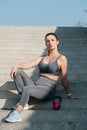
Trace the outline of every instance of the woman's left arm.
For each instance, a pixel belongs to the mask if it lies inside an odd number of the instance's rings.
[[[70,88],[69,83],[67,77],[67,58],[66,57],[62,55],[60,59],[60,65],[61,73],[62,83],[66,92],[68,99],[76,99],[76,97],[72,96],[71,91],[70,93]]]

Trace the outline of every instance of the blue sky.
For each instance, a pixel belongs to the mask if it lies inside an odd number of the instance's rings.
[[[2,25],[8,26],[6,25],[15,26],[80,26],[78,25],[86,26],[87,28],[87,0],[0,0],[0,26],[4,26]]]

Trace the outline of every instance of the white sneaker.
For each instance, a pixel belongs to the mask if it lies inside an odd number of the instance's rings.
[[[11,122],[12,123],[17,122],[21,122],[22,120],[22,118],[20,114],[19,114],[16,110],[12,112],[5,120],[7,122]]]
[[[27,105],[26,103],[23,109],[25,110],[28,110],[29,108],[28,102]]]
[[[13,108],[11,109],[16,110],[19,105],[19,103],[18,103],[14,106],[11,107]],[[29,108],[28,102],[24,107],[23,109],[26,110],[30,109]]]

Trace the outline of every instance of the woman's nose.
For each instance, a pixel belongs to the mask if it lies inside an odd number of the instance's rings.
[[[49,45],[52,44],[50,40],[49,42]]]

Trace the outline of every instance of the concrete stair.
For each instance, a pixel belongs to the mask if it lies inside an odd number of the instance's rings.
[[[6,128],[8,130],[14,129],[19,130],[39,130],[37,129],[45,130],[43,129],[48,130],[56,129],[60,130],[58,129],[64,130],[62,129],[67,130],[67,129],[70,130],[74,130],[72,129],[78,130],[76,129],[81,130],[86,130],[87,128],[86,121],[87,117],[84,115],[87,115],[87,111],[78,111],[78,112],[74,110],[75,111],[66,111],[68,110],[64,111],[63,110],[57,111],[50,110],[48,113],[48,110],[38,110],[40,111],[35,110],[31,110],[27,112],[25,110],[22,114],[23,118],[24,121],[20,123],[11,123],[13,124],[9,123],[1,123],[0,128],[4,129]],[[4,111],[0,111],[0,115],[2,115],[2,117],[6,116],[9,112],[10,111],[6,111],[2,110]],[[84,121],[83,119],[84,116]],[[62,115],[64,116],[61,116]]]
[[[87,130],[87,77],[86,79],[87,71],[87,43],[86,45],[87,39],[87,28],[62,27],[56,28],[58,27],[42,27],[20,26],[1,26],[0,29],[0,69],[1,67],[0,72],[1,73],[0,80],[0,120],[1,118],[0,125],[0,129],[6,130],[44,130],[42,129],[49,130],[54,130],[52,129],[61,130]],[[60,42],[59,49],[60,53],[61,53],[67,56],[68,60],[68,74],[67,74],[69,81],[72,94],[80,98],[77,100],[68,100],[62,85],[60,81],[59,81],[57,89],[57,95],[61,96],[62,100],[61,109],[56,111],[52,109],[52,101],[46,102],[42,102],[31,99],[29,103],[29,110],[25,111],[24,110],[22,114],[23,118],[23,122],[19,123],[5,123],[4,118],[9,114],[11,106],[15,105],[19,100],[19,98],[14,84],[10,77],[10,72],[13,65],[29,61],[35,58],[41,54],[46,53],[44,38],[45,34],[49,32],[54,32],[58,35]],[[27,73],[31,76],[34,81],[38,78],[38,68],[34,68],[30,70],[26,70],[26,74]]]

